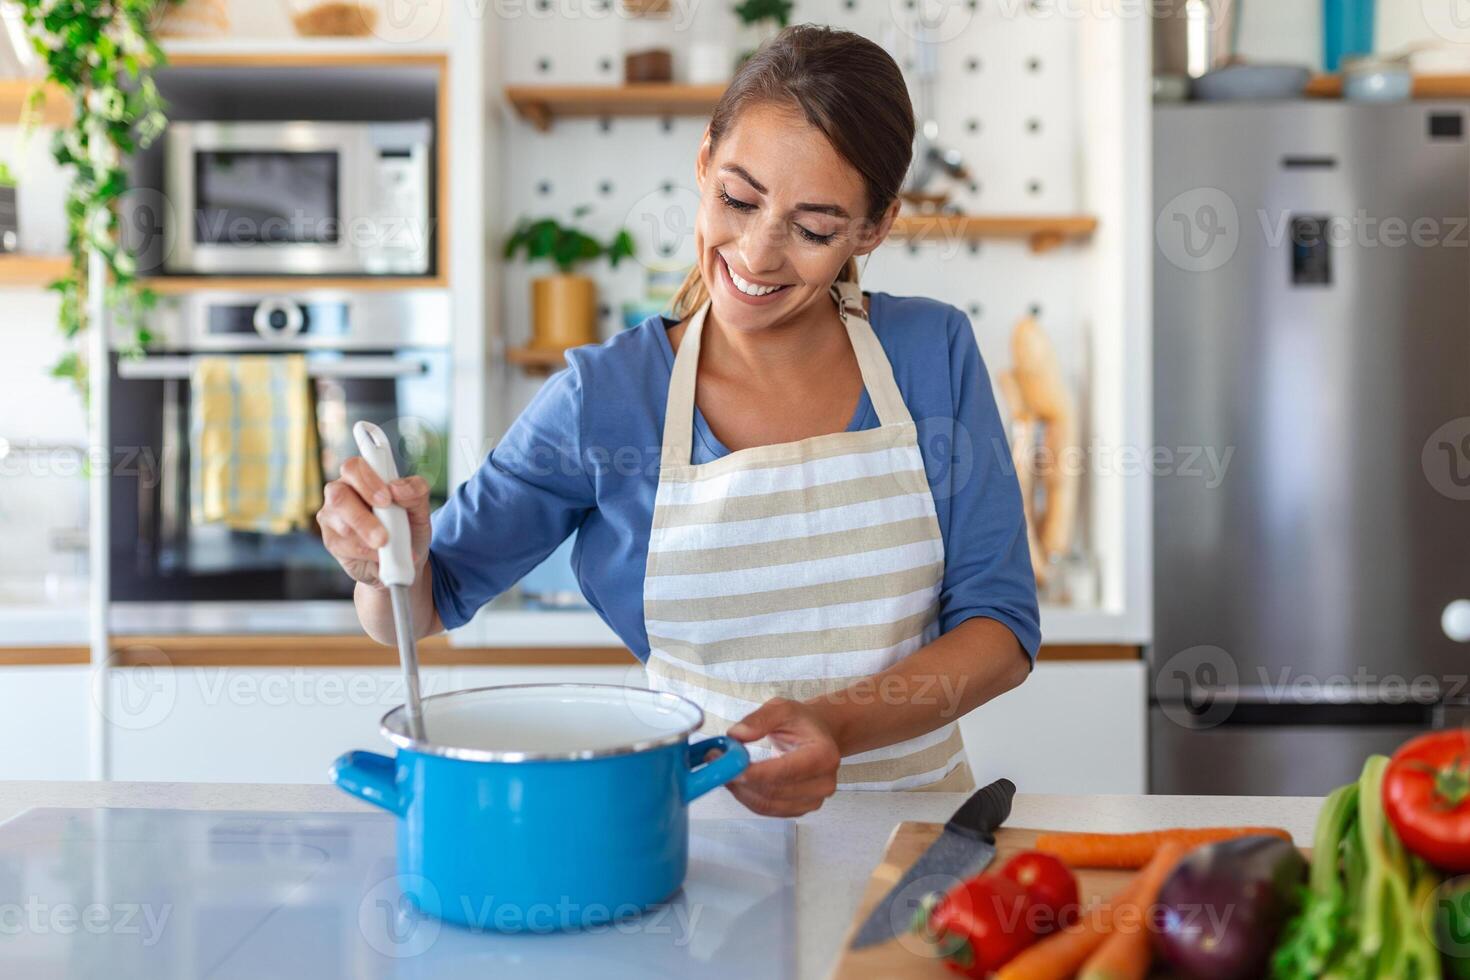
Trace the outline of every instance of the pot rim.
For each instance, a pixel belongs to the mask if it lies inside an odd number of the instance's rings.
[[[680,743],[703,725],[705,715],[701,707],[691,700],[671,692],[613,684],[571,681],[562,682],[491,685],[440,693],[423,698],[421,703],[493,691],[534,688],[553,689],[562,688],[593,689],[603,691],[640,692],[664,703],[686,705],[693,709],[696,719],[691,726],[667,734],[614,747],[563,752],[538,752],[477,749],[436,744],[431,741],[418,741],[389,723],[395,719],[401,726],[406,716],[406,705],[399,705],[389,710],[380,721],[380,733],[399,749],[461,761],[482,762],[576,761],[635,754]]]

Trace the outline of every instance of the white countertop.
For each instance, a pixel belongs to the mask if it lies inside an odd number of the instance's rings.
[[[943,821],[965,800],[964,794],[840,792],[819,810],[797,821],[798,977],[807,980],[826,978],[870,874],[894,825],[903,820]],[[1195,825],[1273,825],[1288,829],[1301,844],[1309,841],[1321,799],[1311,798],[1090,796],[1022,795],[1016,798],[1010,823],[1014,826],[1071,830],[1124,831]],[[371,809],[330,786],[152,783],[0,782],[0,821],[31,807],[152,807],[229,810],[322,811]],[[749,816],[728,792],[716,792],[694,803],[692,815],[707,818]]]

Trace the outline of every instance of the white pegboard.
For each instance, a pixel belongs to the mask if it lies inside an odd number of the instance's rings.
[[[961,150],[979,186],[972,192],[955,184],[953,199],[964,211],[989,214],[1069,214],[1083,209],[1079,172],[1082,157],[1076,116],[1078,20],[1025,0],[980,0],[975,4],[949,3],[935,23],[942,41],[935,47],[933,112],[942,142]],[[518,217],[550,215],[565,220],[577,206],[592,206],[582,224],[603,238],[624,224],[635,234],[641,262],[659,262],[658,240],[647,226],[650,210],[670,209],[676,223],[692,193],[694,158],[704,119],[560,120],[546,134],[509,117],[504,125],[502,209],[490,231],[501,239]],[[930,295],[967,311],[992,372],[1009,364],[1008,337],[1017,318],[1035,310],[1056,342],[1066,371],[1082,386],[1086,299],[1077,293],[1080,259],[1073,248],[1035,257],[1022,242],[985,241],[980,243],[886,244],[866,264],[864,286],[900,294]],[[741,31],[728,3],[676,1],[669,20],[652,22],[622,17],[603,0],[530,0],[524,14],[497,23],[506,84],[605,84],[620,81],[623,51],[655,43],[681,54],[693,42],[725,37],[732,52],[741,46]],[[910,35],[899,26],[911,16],[905,0],[821,0],[798,3],[792,19],[854,30],[883,43],[910,71],[910,87],[918,101],[917,65]],[[642,268],[636,264],[616,270],[596,262],[585,270],[599,282],[604,338],[621,329],[621,305],[642,295]],[[501,341],[514,346],[529,336],[529,279],[545,271],[516,261],[504,268]],[[527,400],[536,386],[511,372],[511,413]]]

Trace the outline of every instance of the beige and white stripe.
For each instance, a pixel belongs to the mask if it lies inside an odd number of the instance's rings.
[[[833,289],[880,427],[735,452],[708,464],[691,465],[695,378],[707,304],[693,316],[679,347],[670,384],[660,477],[654,511],[644,591],[645,618],[651,651],[646,670],[652,686],[691,698],[706,710],[705,731],[721,732],[774,696],[804,699],[844,689],[859,678],[882,671],[934,639],[938,633],[938,598],[944,567],[943,543],[913,424],[880,344],[865,317],[857,283],[840,283]],[[837,778],[844,789],[967,789],[973,786],[958,729],[951,723],[929,734],[843,759]]]

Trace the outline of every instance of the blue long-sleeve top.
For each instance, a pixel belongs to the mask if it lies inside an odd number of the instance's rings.
[[[674,321],[656,316],[604,343],[568,351],[568,367],[550,378],[481,466],[434,516],[430,558],[435,606],[447,629],[467,623],[479,607],[513,585],[577,530],[572,562],[585,597],[635,655],[646,660],[649,650],[643,612],[643,581],[659,467],[664,415],[674,353],[667,334]],[[945,570],[940,597],[940,631],[947,632],[971,617],[987,617],[1008,626],[1033,660],[1040,644],[1039,615],[1020,494],[999,412],[969,321],[955,307],[921,297],[901,297],[871,292],[869,316],[918,430],[921,451],[945,545]],[[696,408],[693,461],[700,464],[728,454]],[[879,422],[865,390],[847,429],[875,428]]]

